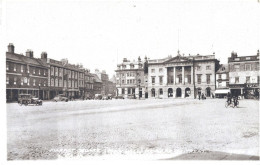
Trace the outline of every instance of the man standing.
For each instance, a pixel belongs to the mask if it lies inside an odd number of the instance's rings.
[[[228,92],[227,97],[228,104],[231,104],[231,97],[232,99],[230,92]]]
[[[198,93],[199,99],[200,100],[201,95],[201,91],[199,89]]]

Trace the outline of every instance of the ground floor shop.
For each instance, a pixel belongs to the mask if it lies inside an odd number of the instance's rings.
[[[18,101],[18,98],[19,94],[31,94],[33,96],[43,100],[48,100],[49,98],[49,90],[40,88],[13,88],[9,89],[6,89],[6,102],[9,102]]]
[[[143,86],[137,87],[139,86],[132,86],[128,87],[121,87],[117,88],[116,92],[116,96],[121,96],[125,97],[125,98],[134,96],[136,98],[148,98],[148,93],[147,89]]]

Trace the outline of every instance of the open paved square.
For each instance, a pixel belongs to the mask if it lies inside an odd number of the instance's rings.
[[[150,155],[149,159],[258,159],[259,151],[259,101],[253,100],[240,100],[239,108],[225,108],[225,99],[209,99],[205,100],[185,99],[148,99],[146,100],[93,100],[62,102],[44,102],[42,106],[20,106],[16,103],[7,104],[7,140],[8,160],[31,159],[83,158],[107,158],[119,155],[125,158],[132,156],[148,157]]]

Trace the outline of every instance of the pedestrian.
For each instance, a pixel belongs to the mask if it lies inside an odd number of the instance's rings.
[[[232,97],[229,91],[227,95],[227,100],[228,104],[231,104],[231,99]]]
[[[200,101],[201,95],[201,91],[198,91],[198,96]]]
[[[201,96],[202,100],[204,100],[204,93],[202,93]]]
[[[214,94],[212,92],[212,97],[214,100]]]

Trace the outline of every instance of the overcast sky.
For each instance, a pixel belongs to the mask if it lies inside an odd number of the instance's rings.
[[[177,2],[167,1],[144,1],[140,2],[134,1],[100,1],[96,2],[92,1],[66,1],[66,2],[54,0],[35,1],[7,0],[5,3],[4,17],[1,22],[5,27],[5,44],[14,43],[16,53],[25,53],[26,49],[33,49],[35,57],[40,57],[40,53],[45,50],[48,54],[48,57],[58,60],[64,58],[68,58],[69,62],[74,64],[81,63],[93,72],[95,68],[102,70],[106,70],[110,77],[113,75],[117,63],[121,62],[124,57],[137,60],[140,55],[142,59],[146,54],[150,59],[159,58],[163,58],[169,55],[176,56],[178,48],[184,55],[193,54],[197,54],[208,55],[216,52],[216,58],[220,59],[221,63],[225,63],[232,50],[236,51],[240,55],[255,55],[260,46],[260,4],[257,0],[215,1],[181,1]]]

